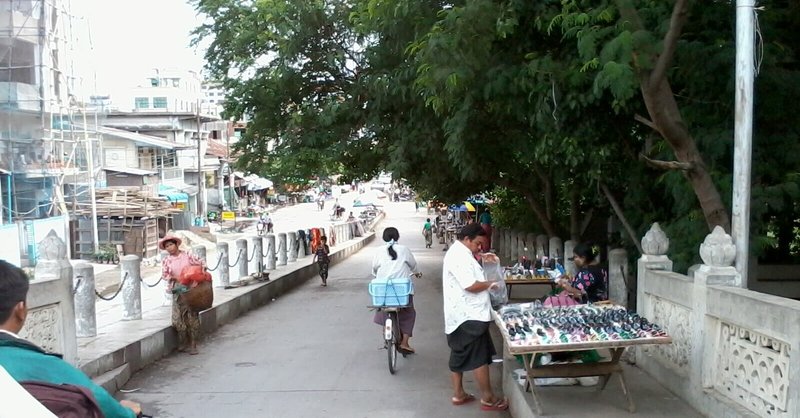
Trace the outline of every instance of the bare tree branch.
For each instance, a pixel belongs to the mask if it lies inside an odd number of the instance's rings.
[[[647,126],[653,130],[657,132],[659,131],[657,126],[654,123],[648,119],[638,114],[635,114],[633,119]]]
[[[649,158],[642,154],[640,154],[639,158],[652,167],[667,170],[676,170],[689,171],[694,168],[694,164],[686,162],[670,161],[654,160]]]
[[[676,0],[670,20],[670,25],[663,42],[663,50],[657,60],[649,79],[649,87],[652,88],[659,85],[664,78],[668,67],[671,65],[683,27],[687,19],[688,11],[688,0]]]
[[[623,225],[627,232],[629,237],[636,247],[641,254],[643,254],[640,242],[635,233],[635,232],[627,220],[621,207],[608,188],[604,183],[600,182],[600,186],[607,199],[611,205],[617,217]]]

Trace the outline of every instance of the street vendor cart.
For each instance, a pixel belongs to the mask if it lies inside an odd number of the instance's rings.
[[[498,311],[492,311],[492,318],[500,329],[508,353],[521,356],[526,373],[526,390],[530,390],[537,413],[542,414],[542,405],[536,386],[535,378],[570,378],[599,376],[598,390],[603,390],[613,375],[618,376],[631,413],[635,412],[635,405],[625,380],[623,369],[619,362],[626,347],[641,345],[669,344],[673,341],[659,326],[620,306],[612,305],[581,305],[553,308],[543,308],[533,304],[506,305]],[[609,349],[611,357],[592,363],[554,363],[542,364],[538,358],[545,353],[583,351]]]

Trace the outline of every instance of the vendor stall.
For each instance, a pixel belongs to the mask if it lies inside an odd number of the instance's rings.
[[[539,378],[600,376],[598,390],[603,390],[614,373],[619,377],[622,388],[628,402],[628,411],[635,412],[635,406],[630,392],[627,388],[623,371],[619,361],[625,349],[630,346],[656,344],[670,344],[672,340],[661,327],[622,307],[613,305],[580,305],[568,307],[544,308],[538,303],[507,305],[497,311],[492,311],[492,316],[502,333],[505,347],[510,354],[521,355],[527,376],[526,389],[530,390],[538,414],[542,415],[542,405],[538,395],[534,378]],[[545,363],[538,358],[545,353],[580,351],[608,349],[612,356],[597,362],[563,363]]]

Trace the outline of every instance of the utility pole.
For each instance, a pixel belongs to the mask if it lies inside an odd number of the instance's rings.
[[[204,207],[205,201],[204,175],[202,169],[203,163],[202,165],[201,138],[201,114],[200,116],[201,102],[199,98],[197,101],[196,117],[197,129],[197,158],[198,182],[197,205],[197,212],[196,216],[203,218],[206,211]]]
[[[98,227],[95,182],[93,145],[89,138],[85,106],[81,107],[82,112],[84,139],[87,154],[89,177],[89,184],[91,204],[91,217],[93,244],[93,250],[96,254],[99,250],[99,240]]]
[[[734,161],[732,224],[731,232],[736,248],[735,267],[741,278],[740,287],[747,288],[749,260],[750,213],[753,118],[753,100],[755,69],[755,25],[756,21],[755,0],[736,0],[736,7],[735,104]]]

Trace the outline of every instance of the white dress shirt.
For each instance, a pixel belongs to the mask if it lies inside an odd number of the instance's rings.
[[[474,320],[487,322],[491,320],[491,304],[488,292],[484,291],[475,293],[464,290],[477,282],[486,281],[481,267],[467,247],[459,241],[455,241],[447,252],[444,258],[442,278],[443,282],[443,305],[445,324],[445,333],[450,334],[454,331],[463,323],[469,320]]]

